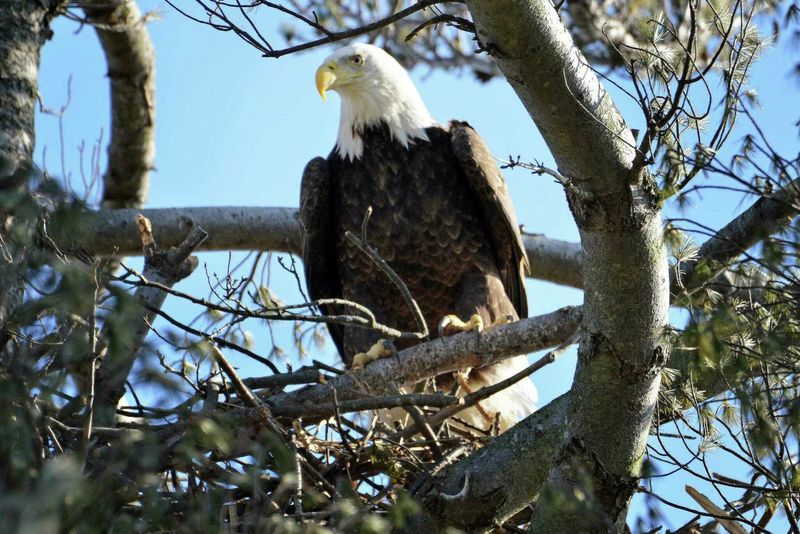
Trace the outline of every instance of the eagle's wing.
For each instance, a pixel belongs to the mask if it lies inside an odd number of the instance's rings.
[[[313,300],[328,298],[341,298],[342,291],[336,258],[329,169],[328,162],[324,158],[318,157],[311,160],[304,169],[301,185],[301,193],[299,219],[302,231],[302,255],[309,297]],[[343,346],[343,330],[341,325],[328,323],[327,326],[340,355],[344,355]],[[320,309],[324,315],[334,315],[338,311],[335,306],[322,305]]]
[[[453,151],[461,166],[478,201],[483,217],[487,224],[493,247],[498,259],[498,269],[506,292],[520,318],[527,317],[527,302],[524,281],[528,262],[521,236],[505,181],[486,144],[468,123],[459,121],[450,121],[450,131]]]

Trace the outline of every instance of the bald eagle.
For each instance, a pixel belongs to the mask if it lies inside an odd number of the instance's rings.
[[[302,178],[300,220],[303,231],[303,256],[307,286],[312,299],[343,298],[367,306],[380,322],[405,331],[416,330],[412,312],[396,287],[375,264],[344,237],[348,229],[359,236],[366,211],[373,208],[368,224],[368,241],[409,287],[434,337],[443,318],[450,327],[474,328],[528,315],[524,279],[527,259],[504,180],[484,142],[466,122],[451,121],[448,126],[439,125],[429,113],[408,73],[394,58],[380,48],[365,43],[342,47],[325,60],[316,73],[317,88],[324,100],[327,89],[337,91],[342,103],[337,143],[327,158],[316,157],[307,164]],[[468,423],[486,429],[497,417],[502,431],[535,409],[536,389],[527,378],[459,416]],[[368,352],[380,336],[368,329],[331,324],[327,326],[345,364],[350,368],[356,355]],[[512,375],[527,366],[527,359],[522,355],[488,367],[473,369],[459,376],[459,385],[473,391]],[[437,377],[437,387],[445,389],[455,386],[453,375]],[[331,306],[321,306],[323,314],[337,313]]]

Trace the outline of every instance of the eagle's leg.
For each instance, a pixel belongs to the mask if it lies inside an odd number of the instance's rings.
[[[458,317],[471,317],[467,324],[476,325],[480,320],[481,328],[487,328],[515,320],[517,316],[516,311],[509,300],[499,276],[496,272],[484,272],[477,270],[463,275],[458,285],[455,306],[455,312]]]
[[[445,333],[449,333],[450,324],[446,322],[449,318],[455,317],[459,324],[472,325],[474,330],[481,331],[486,324],[490,328],[495,325],[515,320],[517,316],[516,311],[506,295],[505,290],[497,274],[483,272],[476,270],[462,276],[458,286],[455,307],[456,315],[447,317],[442,321]],[[486,369],[466,369],[453,373],[455,381],[459,384],[460,388],[468,393],[490,384],[481,378]],[[496,404],[489,400],[476,403],[475,407],[476,415],[490,425],[494,425]],[[460,317],[471,317],[466,323],[458,319]],[[473,327],[479,324],[481,329]]]
[[[458,285],[455,310],[455,314],[445,316],[439,324],[439,336],[449,335],[457,332],[472,331],[480,332],[492,326],[512,321],[516,318],[516,313],[506,294],[501,281],[496,273],[488,273],[477,270],[463,275]],[[461,317],[470,317],[466,322]]]
[[[468,382],[467,373],[468,375],[469,369],[465,372],[458,372],[453,373],[455,377],[456,381],[462,390],[466,391],[466,394],[470,394],[473,392],[472,388]],[[494,418],[481,406],[480,402],[475,404],[475,407],[487,423],[491,424],[494,422]]]
[[[496,326],[510,323],[516,320],[513,314],[507,314],[505,315],[501,315],[497,317],[494,321],[487,329]]]
[[[354,355],[351,364],[351,369],[362,368],[369,363],[376,360],[393,356],[397,351],[393,344],[389,341],[384,339],[380,339],[365,352],[361,352]]]
[[[376,330],[346,326],[343,333],[343,361],[347,369],[360,368],[375,360],[391,356],[398,352],[393,342],[380,338],[380,334]],[[344,298],[357,302],[369,309],[378,323],[388,324],[388,318],[379,300],[369,293],[360,291],[361,287],[357,287],[345,292]]]

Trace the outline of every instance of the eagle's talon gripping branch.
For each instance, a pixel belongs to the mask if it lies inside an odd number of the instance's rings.
[[[474,331],[481,333],[484,329],[484,323],[482,317],[477,314],[473,314],[467,322],[462,321],[458,316],[452,314],[450,315],[446,315],[439,324],[439,337],[443,337],[449,335],[460,332]]]
[[[351,366],[351,369],[359,369],[376,360],[390,357],[396,354],[397,350],[390,341],[384,339],[380,339],[374,344],[373,344],[367,352],[358,353],[354,355]]]

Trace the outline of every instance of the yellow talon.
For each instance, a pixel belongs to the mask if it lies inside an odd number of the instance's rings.
[[[484,324],[483,320],[481,316],[477,314],[473,314],[470,318],[468,322],[467,321],[468,330],[474,330],[481,333],[484,329]]]
[[[351,366],[351,369],[355,369],[362,368],[371,362],[380,359],[389,357],[393,355],[393,351],[389,342],[383,339],[379,339],[375,344],[373,344],[367,352],[357,353],[353,358]]]
[[[484,330],[484,322],[480,315],[474,313],[467,322],[462,321],[457,315],[448,315],[443,318],[439,326],[439,333],[440,337],[457,332],[475,331],[479,333]]]

